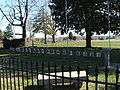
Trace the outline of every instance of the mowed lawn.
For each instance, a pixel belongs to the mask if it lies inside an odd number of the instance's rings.
[[[86,45],[86,41],[84,40],[81,40],[77,41],[67,41],[52,43],[45,44],[38,42],[40,43],[35,44],[39,47],[85,47]],[[110,40],[110,42],[109,44],[109,40],[92,40],[92,47],[98,47],[111,48],[120,48],[120,40]]]
[[[45,44],[40,42],[34,42],[34,45],[38,47],[85,47],[86,45],[86,41],[84,40],[75,40],[77,41],[70,40],[72,41],[68,40],[70,41],[64,41],[58,42],[58,41],[55,43],[47,42],[49,43]],[[116,40],[112,39],[112,41],[111,39],[109,44],[109,40],[92,40],[92,47],[98,47],[111,48],[120,48],[120,40]],[[3,46],[3,45],[1,42],[0,45],[1,49]],[[28,46],[27,44],[27,48],[29,46],[33,46],[30,44]]]

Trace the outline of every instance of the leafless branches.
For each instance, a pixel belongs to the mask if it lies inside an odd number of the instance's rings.
[[[38,7],[37,3],[38,3],[39,0],[17,0],[13,1],[15,0],[10,0],[11,4],[9,6],[7,3],[6,7],[10,10],[6,13],[4,10],[5,9],[0,7],[0,11],[9,23],[14,26],[18,26],[22,27],[23,31],[22,29],[23,33],[23,36],[21,37],[26,38],[26,25],[29,14],[34,6],[34,9],[36,9],[35,6]]]

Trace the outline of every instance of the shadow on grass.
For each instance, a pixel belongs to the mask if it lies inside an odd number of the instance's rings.
[[[52,86],[50,90],[80,90],[80,87],[75,86],[71,85],[72,86],[68,85],[58,85],[56,86]],[[48,86],[47,88],[42,86],[43,85],[32,85],[30,86],[25,87],[25,89],[23,90],[49,90]]]
[[[108,86],[108,90],[116,90],[120,90],[120,86],[118,86],[118,89],[115,88],[117,87],[113,86]]]
[[[45,90],[43,86],[41,85],[32,85],[25,87],[25,89],[23,90]]]
[[[107,90],[120,90],[120,87],[118,87],[118,89],[115,88],[117,87],[110,85],[112,86],[108,86],[107,89]],[[98,89],[99,90],[105,90],[105,86],[101,85],[103,86],[99,86]]]

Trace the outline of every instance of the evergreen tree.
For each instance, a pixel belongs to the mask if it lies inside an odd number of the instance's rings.
[[[54,27],[54,25],[52,21],[51,17],[48,13],[44,11],[44,8],[40,11],[39,12],[35,18],[34,17],[33,26],[33,30],[34,28],[33,32],[36,33],[40,32],[44,33],[45,37],[45,42],[43,43],[47,44],[47,34],[50,35],[52,35],[56,33],[53,29]]]
[[[8,39],[13,37],[13,33],[11,24],[7,24],[9,25],[7,26],[5,31],[4,32],[4,37]]]
[[[74,30],[78,32],[82,32],[80,31],[85,28],[86,34],[86,47],[91,47],[91,36],[96,32],[98,34],[105,34],[110,30],[114,33],[116,33],[120,31],[120,28],[117,27],[120,27],[120,1],[118,0],[52,0],[50,5],[49,5],[52,11],[52,15],[55,16],[55,21],[57,26],[62,33],[67,33],[69,29]],[[68,24],[67,25],[67,29],[66,26],[66,20]],[[67,14],[67,19],[66,17]]]

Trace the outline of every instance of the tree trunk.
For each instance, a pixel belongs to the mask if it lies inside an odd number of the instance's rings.
[[[52,43],[55,43],[55,34],[53,34],[52,37]]]
[[[91,48],[91,30],[89,28],[85,28],[86,34],[86,46],[87,48]]]
[[[44,44],[47,44],[47,34],[45,32],[45,40]]]
[[[26,37],[26,29],[25,25],[23,26],[22,27],[22,31],[23,29],[22,33],[23,31],[22,38],[25,39]]]
[[[25,46],[26,33],[26,27],[25,26],[26,25],[22,26],[22,31],[23,29],[22,33],[23,45]]]

